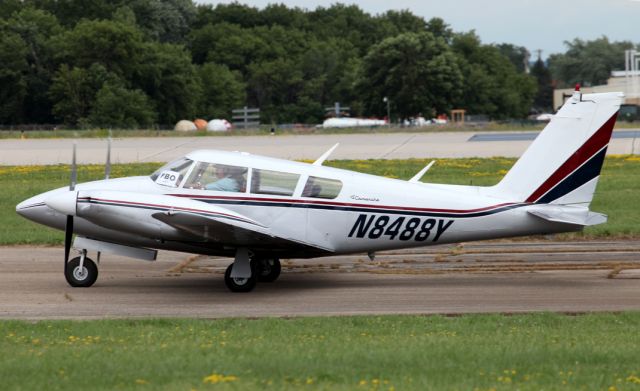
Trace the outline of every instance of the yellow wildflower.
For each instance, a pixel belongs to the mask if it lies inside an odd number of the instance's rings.
[[[224,375],[214,373],[210,375],[203,378],[203,383],[213,384],[237,381],[237,377],[233,375],[226,376]]]

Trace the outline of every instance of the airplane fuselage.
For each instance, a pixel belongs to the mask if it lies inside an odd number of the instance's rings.
[[[168,226],[154,217],[155,213],[170,213],[181,209],[169,200],[188,200],[205,205],[219,206],[247,217],[269,228],[275,235],[303,243],[314,243],[320,250],[314,251],[288,248],[270,244],[263,247],[253,244],[254,251],[281,257],[315,257],[325,255],[368,252],[503,237],[573,230],[564,223],[552,228],[527,212],[528,204],[487,195],[484,188],[479,187],[414,183],[327,167],[228,152],[208,152],[210,160],[227,164],[242,164],[250,169],[266,167],[299,176],[292,195],[254,194],[249,187],[241,193],[160,185],[149,177],[134,177],[96,181],[78,185],[77,217],[74,230],[77,235],[132,246],[216,255],[233,255],[236,244],[222,242],[218,239],[197,238]],[[43,201],[56,193],[67,192],[65,187],[29,199],[18,206],[19,212],[29,219],[64,231],[66,216],[47,206]],[[301,196],[309,177],[330,179],[342,183],[339,192],[333,200]],[[140,194],[140,200],[120,199],[119,192]],[[158,202],[144,202],[153,195],[166,196]],[[107,197],[96,195],[95,191],[107,193]],[[92,197],[82,197],[85,192],[92,192]],[[188,205],[182,208],[195,209]]]

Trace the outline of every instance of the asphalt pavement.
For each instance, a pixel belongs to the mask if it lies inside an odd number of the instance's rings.
[[[114,139],[112,146],[112,163],[163,162],[172,160],[198,149],[215,149],[233,151],[240,151],[286,159],[316,159],[337,142],[341,145],[332,153],[331,159],[393,159],[426,158],[489,157],[496,156],[519,157],[531,142],[530,132],[431,132],[425,133],[324,134],[302,135],[186,137],[128,138]],[[0,139],[0,165],[68,164],[71,158],[73,139]],[[103,164],[106,158],[107,141],[103,139],[77,139],[79,163]],[[614,137],[608,149],[608,154],[621,154],[640,153],[640,139],[631,137],[624,138]],[[470,141],[479,133],[499,138],[481,142]],[[512,134],[524,134],[515,138]]]
[[[230,260],[162,251],[157,262],[147,262],[106,255],[101,263],[99,279],[92,288],[70,288],[62,275],[62,247],[0,247],[0,318],[25,319],[79,319],[141,317],[190,317],[209,318],[232,317],[355,315],[360,314],[449,314],[494,312],[513,313],[544,311],[571,312],[640,310],[640,241],[578,242],[558,242],[543,240],[531,242],[504,242],[472,243],[379,253],[372,262],[366,255],[341,256],[308,260],[284,260],[282,276],[275,283],[260,283],[253,292],[241,294],[227,292],[222,274]]]

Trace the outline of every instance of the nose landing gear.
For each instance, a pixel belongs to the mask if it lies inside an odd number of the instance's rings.
[[[81,255],[70,260],[65,266],[64,271],[65,277],[69,285],[73,287],[89,287],[94,284],[98,277],[98,268],[95,262],[86,256],[86,250],[83,250]]]

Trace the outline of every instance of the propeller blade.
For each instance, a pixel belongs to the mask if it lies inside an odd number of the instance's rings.
[[[65,229],[65,243],[64,241],[65,249],[65,269],[69,258],[70,250],[72,241],[74,220],[72,215],[67,216],[67,217]]]
[[[77,177],[76,156],[76,144],[74,141],[73,148],[72,159],[71,174],[71,178],[69,190],[71,191],[75,190],[75,188],[77,181]]]
[[[107,158],[106,157],[105,173],[105,179],[109,179],[111,170],[111,146],[112,140],[110,136],[108,139]]]

